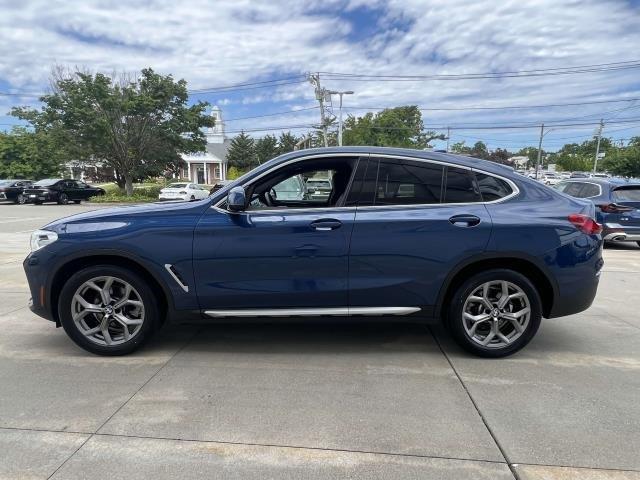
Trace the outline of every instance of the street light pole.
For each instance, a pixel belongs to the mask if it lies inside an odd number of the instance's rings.
[[[594,162],[593,173],[595,174],[597,170],[597,166],[600,148],[602,133],[604,126],[603,118],[602,120],[601,118],[597,134],[597,143],[595,157]]]
[[[535,179],[538,180],[540,166],[541,158],[541,153],[542,141],[545,133],[544,130],[544,124],[542,124],[540,133],[539,144],[537,155],[536,167],[535,172]]]
[[[342,147],[342,134],[343,130],[342,111],[343,95],[349,95],[355,93],[352,91],[331,91],[328,93],[339,95],[339,116],[338,139],[338,145]]]

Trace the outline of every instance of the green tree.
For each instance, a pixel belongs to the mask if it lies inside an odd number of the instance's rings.
[[[181,153],[191,153],[205,150],[206,138],[201,128],[214,125],[213,117],[205,114],[207,103],[200,102],[187,107],[188,98],[187,87],[185,80],[175,81],[171,75],[164,76],[157,74],[151,69],[144,69],[139,77],[134,79],[123,76],[117,79],[99,73],[95,75],[78,71],[67,73],[58,70],[52,81],[54,93],[40,97],[44,105],[40,111],[27,108],[14,108],[12,114],[31,123],[37,132],[46,131],[56,138],[61,149],[70,154],[69,160],[98,160],[115,169],[128,196],[132,194],[134,179],[161,172],[169,165],[179,162]]]
[[[296,145],[298,141],[297,137],[289,132],[283,132],[280,136],[278,140],[278,144],[277,151],[278,155],[294,151]]]
[[[20,178],[37,179],[60,175],[65,158],[57,147],[56,143],[47,132],[43,131],[34,132],[22,127],[16,127],[9,133],[0,133],[0,178]]]
[[[231,142],[228,150],[226,156],[230,167],[235,167],[241,171],[246,171],[256,166],[257,163],[255,145],[254,139],[253,139],[243,131],[234,137]]]
[[[620,149],[617,155],[613,156],[607,162],[607,169],[611,172],[619,176],[640,178],[640,137],[635,137],[626,148]]]
[[[465,141],[455,142],[451,147],[451,151],[455,153],[462,154],[467,154],[467,155],[471,154],[471,148],[467,146],[466,147]]]
[[[421,113],[417,106],[403,106],[384,110],[375,114],[370,112],[361,117],[348,116],[344,123],[343,140],[343,145],[361,145],[388,146],[423,149],[429,147],[429,142],[435,139],[445,139],[444,135],[429,131],[425,133]]]
[[[484,159],[488,159],[489,157],[489,153],[487,147],[485,143],[481,141],[477,141],[471,149],[470,151],[470,155],[474,157]]]
[[[513,165],[513,163],[510,159],[512,154],[505,149],[497,148],[488,155],[488,160],[498,163],[506,165]]]
[[[277,138],[273,135],[266,135],[265,137],[258,139],[255,143],[255,151],[257,160],[259,164],[261,164],[277,156],[278,152],[278,142]]]

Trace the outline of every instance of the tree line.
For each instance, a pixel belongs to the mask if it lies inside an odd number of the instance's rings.
[[[181,155],[205,151],[206,139],[203,129],[214,126],[214,118],[206,113],[208,102],[189,103],[186,80],[176,80],[170,75],[161,75],[150,69],[143,69],[139,75],[109,75],[57,68],[52,72],[51,93],[41,97],[42,106],[38,109],[25,107],[12,108],[11,114],[28,122],[30,128],[16,127],[9,133],[0,133],[0,178],[41,178],[59,175],[63,165],[70,161],[92,165],[98,163],[115,171],[115,182],[129,194],[133,192],[133,183],[151,177],[178,173],[182,165]],[[401,106],[359,116],[349,115],[344,122],[343,144],[398,147],[420,149],[431,148],[433,140],[446,140],[443,134],[425,130],[421,112],[417,106]],[[228,176],[232,178],[278,155],[300,148],[325,146],[322,130],[316,129],[299,137],[289,132],[255,138],[243,132],[233,138],[227,153],[229,165]],[[610,138],[602,138],[599,149],[605,156],[598,168],[623,176],[640,177],[640,137],[634,137],[625,145],[615,145]],[[556,152],[542,152],[543,162],[556,164],[560,169],[568,171],[592,171],[597,139],[593,138],[580,143],[566,144]],[[525,147],[514,153],[500,147],[491,151],[480,141],[471,146],[461,142],[452,144],[451,151],[513,166],[513,156],[527,156],[529,167],[534,165],[538,155],[537,147]],[[331,147],[337,144],[336,131],[332,128],[326,140]]]

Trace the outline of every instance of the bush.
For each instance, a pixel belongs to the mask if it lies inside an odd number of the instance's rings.
[[[139,203],[157,201],[161,189],[164,188],[164,185],[153,185],[145,184],[141,186],[134,186],[134,190],[132,196],[127,196],[124,190],[117,187],[114,183],[113,185],[102,185],[106,192],[105,195],[93,197],[92,196],[91,201],[97,203],[112,203],[110,202]]]

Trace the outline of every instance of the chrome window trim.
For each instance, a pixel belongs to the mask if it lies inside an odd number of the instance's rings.
[[[422,309],[418,307],[331,307],[329,308],[287,308],[259,309],[205,310],[204,313],[209,316],[214,318],[237,317],[281,317],[304,316],[340,316],[363,315],[407,315],[418,312]]]
[[[227,210],[219,207],[227,200],[224,198],[211,207],[222,213],[237,215],[242,214],[271,213],[287,211],[293,211],[300,212],[321,210],[324,212],[337,209],[398,209],[434,207],[460,206],[471,205],[487,205],[501,203],[519,195],[520,191],[516,183],[510,179],[497,174],[473,167],[453,163],[440,160],[434,160],[425,158],[388,154],[372,154],[368,152],[363,152],[359,153],[355,152],[347,153],[342,152],[334,154],[317,154],[295,158],[275,167],[278,168],[283,167],[299,161],[311,160],[316,158],[339,157],[354,157],[385,158],[433,163],[468,170],[475,173],[480,173],[500,179],[508,183],[512,190],[512,193],[497,200],[489,201],[458,203],[409,204],[387,205],[380,205],[331,207],[327,207],[323,211],[321,207],[298,209],[281,209],[248,211],[236,212],[232,213]],[[273,171],[273,169],[269,169],[245,184],[241,185],[245,188]]]

